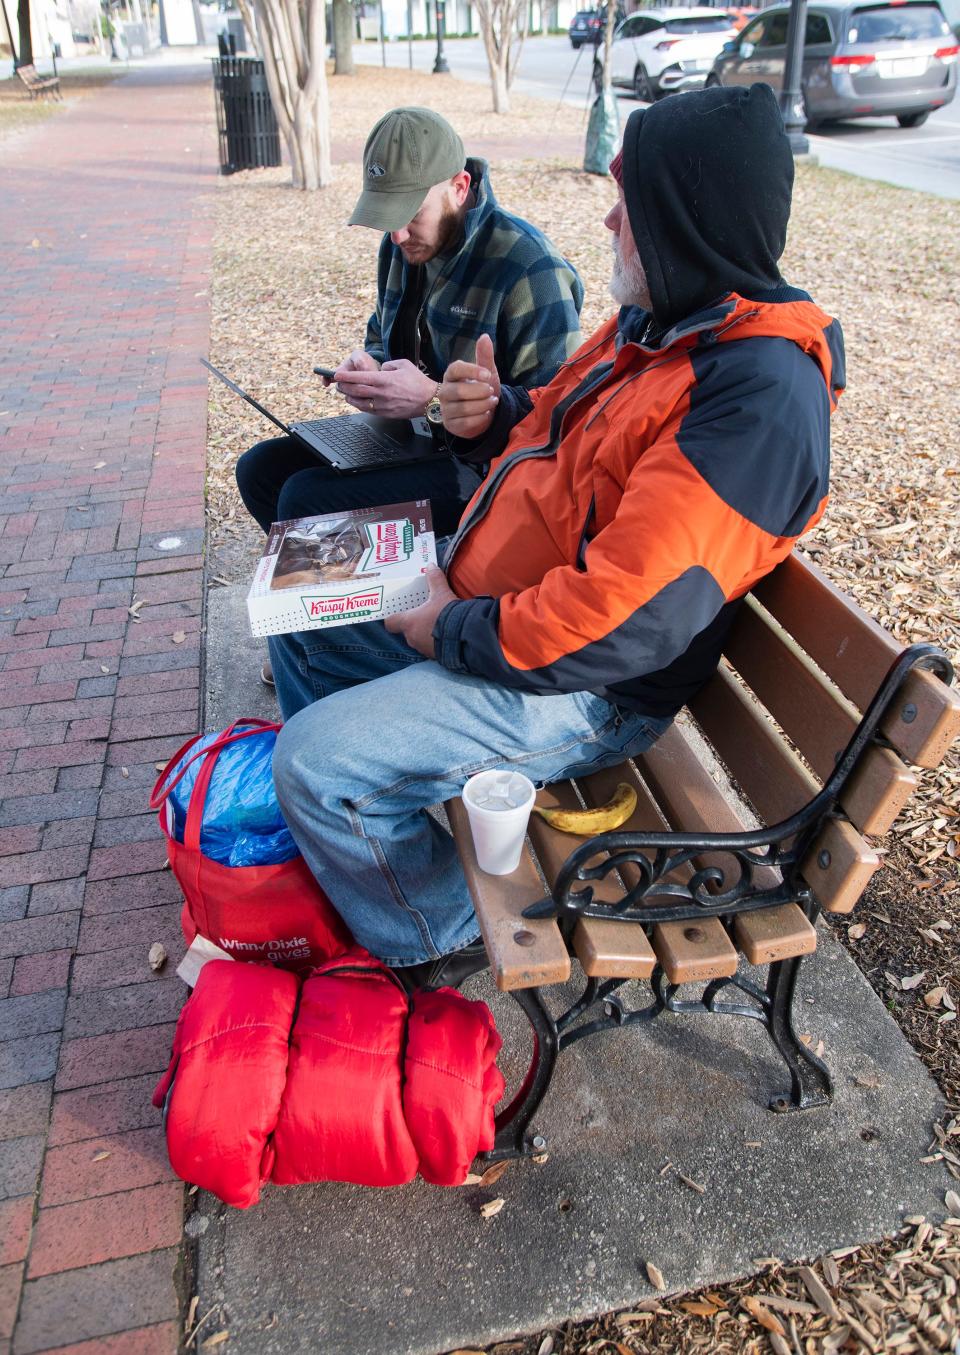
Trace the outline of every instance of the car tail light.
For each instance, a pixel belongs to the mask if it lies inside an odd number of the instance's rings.
[[[935,51],[934,57],[948,64],[956,60],[960,51],[960,43],[955,45],[943,47]]]
[[[660,51],[666,51],[682,40],[679,38],[673,38],[661,41],[655,45],[655,50]]]
[[[872,54],[861,54],[859,55],[837,55],[831,56],[830,61],[831,66],[848,68],[853,71],[876,62],[876,57]]]

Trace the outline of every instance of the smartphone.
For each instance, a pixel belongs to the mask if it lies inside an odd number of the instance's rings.
[[[313,371],[316,374],[326,378],[331,379],[334,377],[336,369],[323,366],[314,366]]]

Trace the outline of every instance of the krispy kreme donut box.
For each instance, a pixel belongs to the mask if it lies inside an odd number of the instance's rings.
[[[419,605],[427,599],[428,589],[423,573],[426,566],[437,561],[429,500],[364,509],[356,509],[273,524],[246,601],[253,635],[261,636],[376,620]]]

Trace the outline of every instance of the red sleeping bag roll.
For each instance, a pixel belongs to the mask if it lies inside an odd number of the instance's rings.
[[[409,1019],[405,1057],[404,1106],[408,1125],[420,1160],[419,1171],[426,1181],[440,1185],[462,1185],[476,1153],[492,1149],[494,1139],[494,1107],[504,1093],[505,1083],[495,1060],[503,1043],[487,1006],[481,1002],[469,1002],[451,988],[416,993]]]
[[[238,964],[232,961],[209,961],[201,970],[192,996],[182,1009],[176,1030],[171,1061],[153,1096],[154,1105],[165,1108],[166,1135],[171,1165],[179,1177],[208,1190],[230,1204],[242,1208],[257,1202],[262,1181],[268,1178],[273,1154],[266,1146],[276,1124],[286,1078],[289,1036],[300,986],[295,974],[270,967]]]
[[[240,1208],[256,1203],[262,1181],[289,1184],[334,1180],[373,1186],[395,1186],[411,1181],[419,1169],[426,1181],[444,1185],[462,1185],[474,1156],[494,1144],[494,1109],[505,1087],[495,1061],[501,1042],[488,1008],[450,989],[417,992],[411,1000],[392,972],[364,952],[327,962],[302,983],[295,974],[272,967],[213,960],[205,965],[178,1022],[171,1065],[156,1089],[153,1103],[164,1108],[170,1162],[177,1174]]]
[[[299,1184],[327,1179],[371,1186],[394,1186],[411,1181],[417,1173],[418,1157],[404,1115],[400,1059],[408,1013],[408,997],[399,983],[375,960],[365,964],[334,961],[318,969],[304,984],[291,1045],[286,1087],[275,1132],[275,1158],[271,1179],[278,1184]]]

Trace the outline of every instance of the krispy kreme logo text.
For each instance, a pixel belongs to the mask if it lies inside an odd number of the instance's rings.
[[[364,530],[367,537],[368,546],[361,563],[361,571],[405,562],[412,555],[414,547],[414,531],[412,522],[408,519],[401,519],[364,523]]]
[[[301,602],[309,619],[315,619],[330,617],[348,617],[355,618],[371,615],[382,610],[383,587],[377,587],[363,591],[338,595],[301,595]]]

